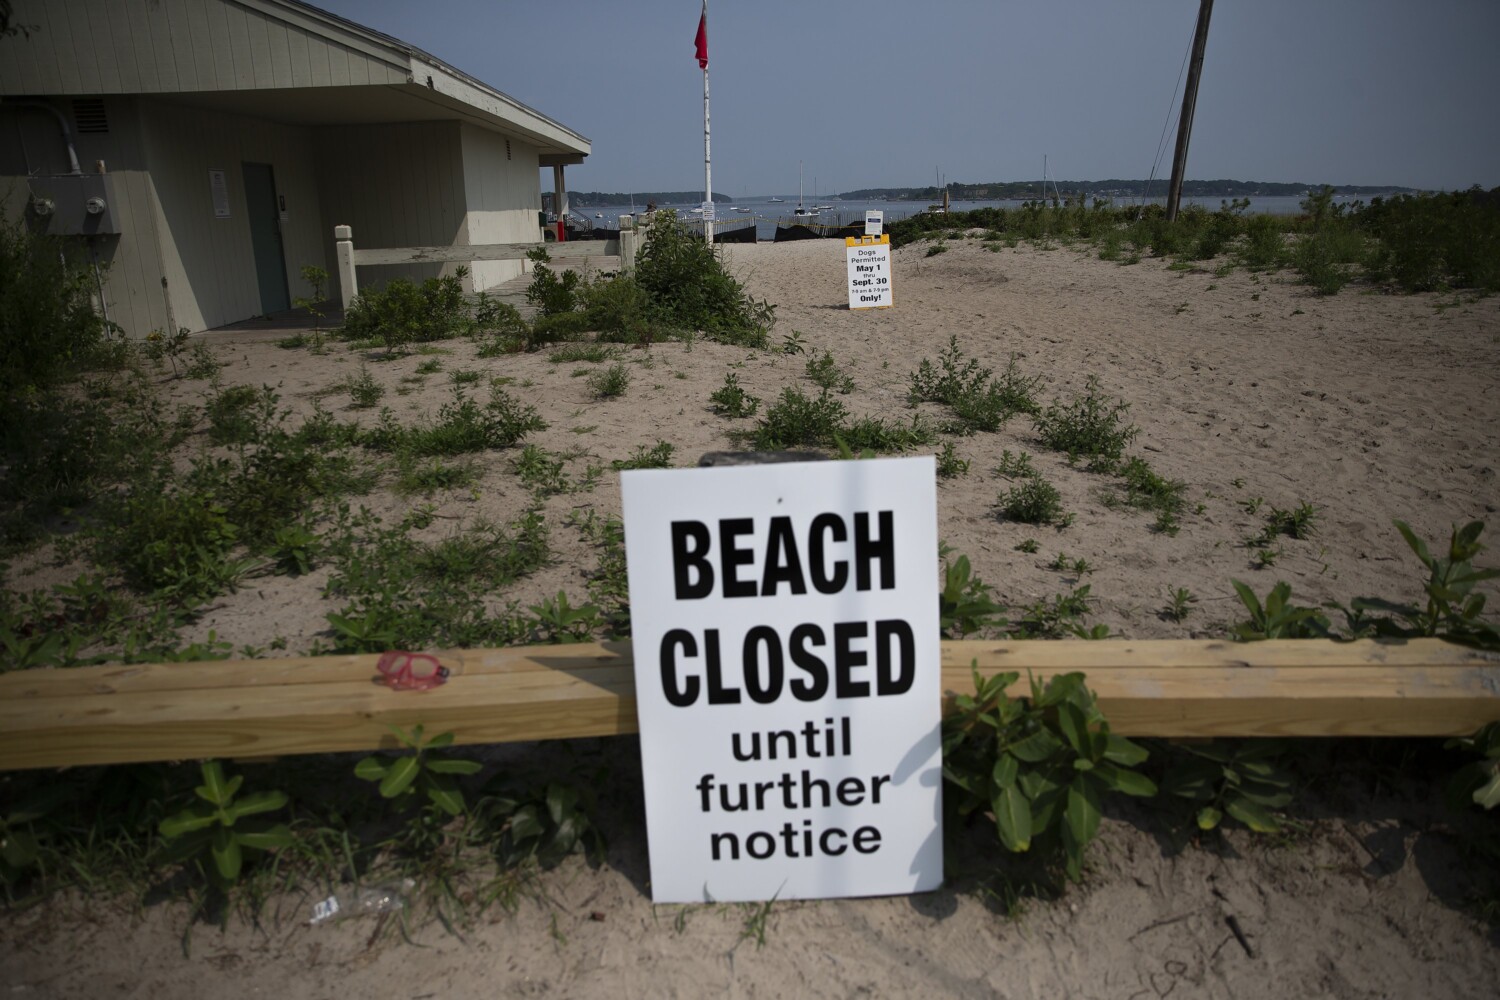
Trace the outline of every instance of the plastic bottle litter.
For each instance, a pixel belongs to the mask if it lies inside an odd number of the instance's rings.
[[[399,911],[406,907],[406,896],[416,885],[410,878],[379,885],[353,888],[328,897],[314,904],[309,924],[314,925],[367,915]]]

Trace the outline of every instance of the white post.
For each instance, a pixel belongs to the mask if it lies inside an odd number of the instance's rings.
[[[705,178],[706,190],[705,201],[708,206],[713,207],[711,175],[710,120],[709,89],[709,75],[706,67],[703,71],[704,83],[704,123],[705,145]],[[706,241],[711,248],[714,241],[714,221],[710,218],[705,218],[704,228]],[[706,0],[703,12],[706,18]]]
[[[358,292],[351,227],[346,225],[335,226],[337,268],[341,287],[342,308],[347,312]]]
[[[621,261],[621,273],[626,276],[634,271],[635,259],[640,243],[640,234],[636,227],[633,216],[623,215],[619,217],[620,233],[619,237]]]

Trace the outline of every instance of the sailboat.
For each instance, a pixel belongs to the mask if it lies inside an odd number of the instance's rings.
[[[814,208],[805,208],[803,204],[803,195],[802,162],[799,160],[799,195],[797,207],[792,214],[796,217],[815,217],[820,213]]]

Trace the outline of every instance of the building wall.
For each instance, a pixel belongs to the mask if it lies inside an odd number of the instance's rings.
[[[410,75],[410,61],[324,17],[255,0],[15,0],[12,23],[36,27],[29,37],[16,36],[0,41],[0,94],[94,94],[153,93],[407,83]]]
[[[351,225],[355,248],[392,248],[426,246],[450,246],[462,241],[466,223],[465,165],[458,121],[334,126],[318,129],[319,177],[323,208],[322,238],[331,258],[334,226]],[[454,272],[460,264],[361,266],[358,277],[362,286],[400,276],[416,281]]]
[[[91,246],[81,238],[73,238],[85,258],[91,249],[102,270],[105,312],[129,337],[140,338],[155,329],[166,330],[172,326],[167,293],[163,288],[152,191],[136,100],[124,96],[104,99],[107,132],[77,133],[69,100],[41,101],[60,112],[69,124],[80,166],[85,172],[94,173],[102,160],[113,187],[109,209],[121,234],[95,237]],[[67,174],[71,169],[57,120],[45,111],[0,103],[0,204],[7,219],[23,218],[29,198],[28,175]]]
[[[537,216],[541,204],[538,153],[534,146],[465,124],[461,128],[466,206],[466,222],[460,243],[477,244],[539,242],[542,238]],[[520,275],[523,270],[523,261],[489,261],[472,264],[471,291],[481,291]]]
[[[286,199],[288,218],[282,225],[283,259],[290,299],[312,294],[299,271],[308,264],[330,270],[331,256],[321,236],[321,213],[312,129],[174,104],[159,99],[141,99],[139,107],[162,262],[177,324],[198,332],[263,314],[247,216],[242,165],[247,162],[271,164],[278,194]],[[215,218],[209,170],[224,170],[228,190],[229,218]]]

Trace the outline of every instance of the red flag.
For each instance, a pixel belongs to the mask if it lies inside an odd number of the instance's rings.
[[[706,71],[708,64],[708,49],[706,19],[706,0],[704,6],[695,38],[696,56],[701,70]]]

